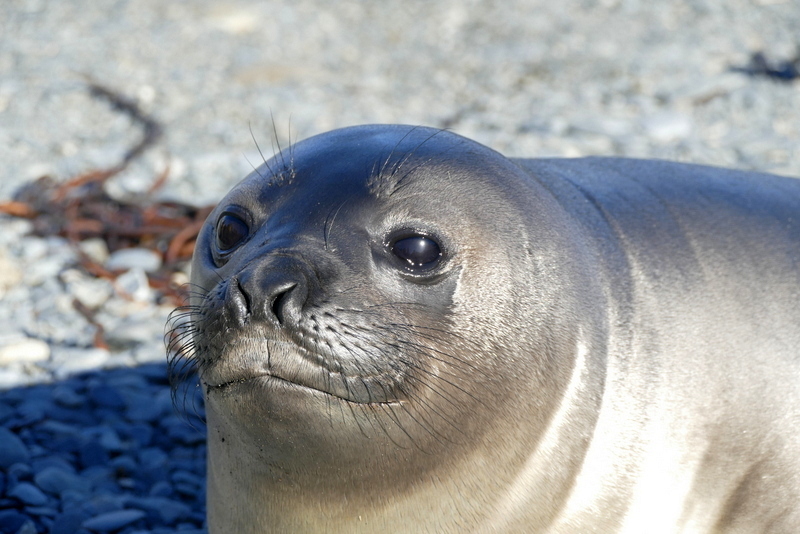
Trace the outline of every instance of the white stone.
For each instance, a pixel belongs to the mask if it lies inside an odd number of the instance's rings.
[[[0,368],[0,390],[27,385],[31,381],[20,365],[16,365]]]
[[[109,257],[109,251],[105,241],[101,238],[92,238],[79,242],[79,249],[93,261],[99,264],[105,264]]]
[[[0,249],[0,297],[8,290],[16,286],[22,281],[23,277],[22,271],[14,260],[6,256],[4,252]]]
[[[67,284],[67,289],[71,297],[76,299],[89,309],[96,309],[103,305],[110,297],[113,293],[113,287],[110,281],[100,278],[91,278],[86,276],[82,273],[78,272],[76,276],[65,277],[66,273],[62,273],[62,278]],[[75,272],[73,269],[68,272]]]
[[[23,244],[23,256],[26,260],[33,261],[40,259],[47,255],[48,249],[48,245],[45,239],[34,237],[28,237]]]
[[[99,348],[94,348],[84,349],[68,347],[54,347],[52,357],[46,366],[52,371],[56,378],[60,379],[75,373],[103,367],[108,362],[110,355],[107,350]]]
[[[124,296],[139,302],[148,302],[152,300],[153,293],[151,289],[146,275],[144,270],[140,268],[134,268],[116,278],[114,285],[118,292]]]
[[[0,347],[0,366],[9,365],[15,363],[33,363],[45,361],[50,357],[50,348],[48,344],[40,340],[29,338],[25,339],[14,341],[4,346]]]
[[[29,286],[37,286],[42,284],[49,280],[55,280],[65,265],[64,259],[57,256],[39,258],[29,264],[23,274],[25,284]]]
[[[676,113],[659,113],[645,119],[644,126],[648,136],[659,142],[665,143],[672,142],[688,137],[692,130],[692,123],[690,118],[682,114]]]
[[[155,272],[162,266],[162,258],[157,252],[143,248],[128,248],[117,250],[111,254],[105,264],[105,267],[110,270],[124,270],[139,269],[146,272]]]

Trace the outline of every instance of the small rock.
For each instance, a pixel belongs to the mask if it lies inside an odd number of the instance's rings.
[[[14,363],[34,363],[44,361],[48,359],[50,355],[50,348],[48,344],[40,340],[29,338],[13,342],[0,348],[0,367]]]
[[[134,498],[129,501],[129,505],[143,510],[157,517],[166,524],[171,526],[182,520],[188,519],[191,515],[192,511],[191,507],[183,503],[169,499],[163,498],[149,497],[151,498]]]
[[[68,347],[53,347],[53,354],[47,366],[54,373],[55,377],[59,379],[81,371],[86,371],[100,367],[108,360],[109,354],[107,350],[99,348],[83,349]]]
[[[135,347],[152,341],[156,339],[160,341],[163,339],[163,326],[151,320],[127,320],[121,322],[117,327],[111,330],[106,333],[106,339],[109,344],[117,349],[122,350]],[[163,350],[161,350],[160,358],[163,358]]]
[[[681,114],[673,113],[660,113],[652,116],[645,120],[644,126],[648,135],[659,142],[666,143],[682,139],[688,137],[692,130],[692,123],[689,117]]]
[[[55,402],[62,406],[69,408],[75,408],[81,406],[85,401],[84,397],[75,392],[75,390],[65,385],[58,385],[53,390],[52,397]]]
[[[115,251],[109,257],[104,266],[110,270],[124,270],[139,269],[146,272],[154,272],[161,268],[162,262],[162,258],[157,252],[144,248],[128,248]]]
[[[1,249],[0,252],[0,297],[8,290],[20,283],[23,278],[23,272],[19,267],[19,263],[10,258],[9,259]]]
[[[48,249],[48,245],[45,239],[31,236],[26,238],[23,244],[23,259],[36,262],[35,261],[43,259],[47,255]]]
[[[107,451],[99,442],[93,441],[89,441],[81,446],[79,454],[80,454],[80,461],[84,468],[95,466],[99,466],[107,464],[109,459]]]
[[[113,293],[113,286],[108,280],[102,279],[81,279],[68,284],[67,288],[71,295],[89,309],[96,309],[103,305],[110,297]]]
[[[105,513],[87,520],[82,523],[82,527],[97,532],[109,532],[120,529],[137,521],[145,517],[146,513],[141,510],[128,509]]]
[[[25,504],[33,506],[41,506],[47,503],[47,496],[42,491],[32,484],[25,482],[23,482],[18,484],[8,492],[8,496],[17,499]]]
[[[89,398],[96,404],[101,407],[116,409],[121,408],[125,406],[125,400],[117,389],[104,384],[101,384],[94,387],[89,390]]]
[[[28,517],[14,510],[0,510],[0,532],[8,532],[15,533],[28,521]]]
[[[30,378],[27,373],[23,370],[21,366],[15,365],[8,366],[10,367],[0,369],[0,389],[4,390],[13,387],[23,385],[30,383]]]
[[[35,524],[32,520],[28,519],[16,532],[15,534],[39,534]]]
[[[24,283],[29,286],[37,286],[42,284],[48,280],[55,279],[59,273],[65,266],[65,262],[63,258],[57,256],[55,257],[46,257],[38,260],[28,266],[24,273]]]
[[[56,517],[50,530],[50,534],[75,534],[81,526],[83,522],[87,519],[85,515],[77,512],[66,512]]]
[[[169,497],[173,495],[174,491],[173,486],[168,482],[164,480],[154,483],[148,494],[153,497]]]
[[[79,249],[93,261],[99,264],[105,264],[109,257],[109,251],[106,242],[101,238],[92,238],[79,242]]]
[[[30,453],[28,449],[22,441],[17,436],[7,429],[0,427],[0,468],[6,469],[16,463],[24,463],[29,461],[30,457]]]
[[[89,491],[89,484],[76,474],[64,469],[56,467],[49,467],[34,475],[34,481],[41,490],[56,495],[68,489],[72,489],[80,491]]]
[[[139,302],[148,302],[152,300],[152,292],[146,275],[144,270],[138,268],[134,268],[116,278],[115,286],[119,292],[123,293],[127,297]]]

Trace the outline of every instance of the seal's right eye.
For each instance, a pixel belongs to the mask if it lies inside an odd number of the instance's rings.
[[[219,217],[216,227],[216,244],[219,252],[225,253],[230,251],[242,243],[249,236],[249,228],[247,223],[238,216],[229,212],[225,212]]]
[[[428,236],[420,235],[412,235],[397,240],[392,243],[390,249],[395,256],[400,259],[402,263],[409,271],[420,274],[435,269],[438,265],[442,257],[442,250],[438,243]]]

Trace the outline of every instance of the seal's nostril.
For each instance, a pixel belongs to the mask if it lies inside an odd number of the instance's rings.
[[[252,310],[252,303],[249,295],[245,289],[242,285],[240,280],[236,278],[236,283],[239,290],[242,296],[244,303],[245,308],[248,315]]]
[[[284,325],[287,318],[286,315],[287,307],[291,298],[292,291],[296,288],[297,284],[293,283],[280,289],[275,295],[271,304],[271,309],[274,316],[281,325]]]

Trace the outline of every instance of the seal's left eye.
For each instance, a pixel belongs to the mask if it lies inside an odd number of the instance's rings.
[[[442,250],[438,243],[432,239],[428,237],[420,235],[413,235],[395,241],[391,246],[392,253],[404,263],[406,267],[414,271],[427,271],[433,269],[438,265],[442,255]]]
[[[246,222],[236,215],[229,213],[223,213],[217,222],[216,231],[216,243],[219,251],[226,252],[231,250],[243,242],[247,237],[249,233],[249,228]]]

